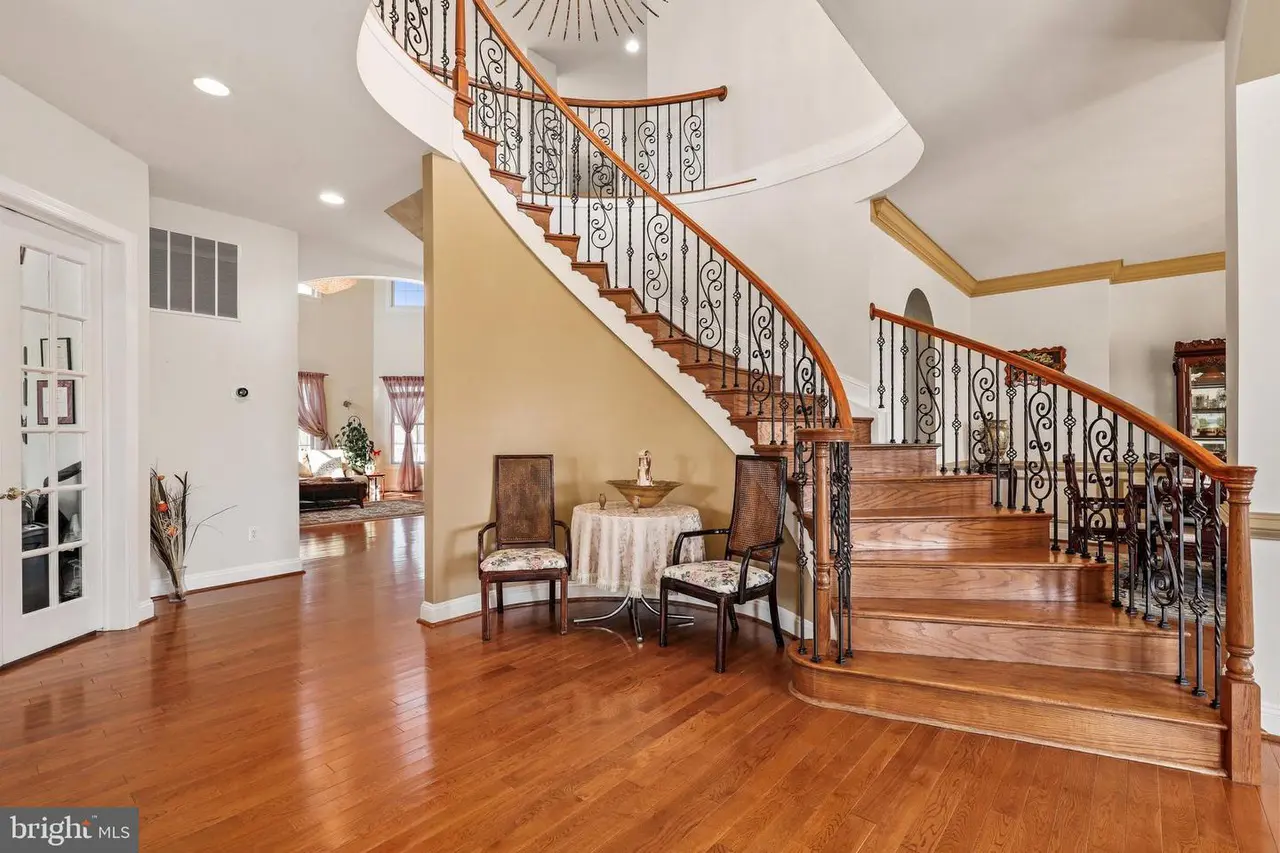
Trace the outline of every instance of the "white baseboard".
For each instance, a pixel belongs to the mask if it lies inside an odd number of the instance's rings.
[[[132,627],[136,627],[142,623],[154,618],[155,614],[154,602],[149,598],[137,603],[135,611],[135,621]]]
[[[188,592],[290,574],[301,571],[301,560],[297,558],[282,560],[187,575],[186,580]],[[168,578],[156,577],[151,580],[151,593],[152,597],[166,595],[169,591]]]
[[[481,610],[480,593],[476,593],[440,602],[421,602],[419,620],[429,626],[479,614]],[[511,605],[545,602],[547,593],[547,582],[537,582],[504,584],[504,604]],[[593,585],[570,583],[569,599],[612,597],[621,598],[621,593],[606,592]],[[738,613],[769,623],[768,600],[757,599],[738,608]],[[799,634],[801,623],[797,614],[781,606],[779,612],[782,630],[793,637]],[[671,597],[671,602],[683,605],[704,605],[706,604],[678,594]],[[806,619],[804,623],[805,635],[811,637],[813,630],[811,621]],[[494,603],[494,593],[491,592],[491,607]],[[656,596],[650,600],[657,606]]]
[[[1263,730],[1269,733],[1280,735],[1280,705],[1272,704],[1264,702],[1262,705],[1262,717],[1261,724]]]

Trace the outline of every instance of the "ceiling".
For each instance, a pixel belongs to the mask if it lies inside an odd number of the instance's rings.
[[[382,111],[365,89],[356,72],[355,43],[369,0],[218,0],[214,4],[168,0],[0,2],[0,72],[149,164],[152,195],[252,218],[299,232],[303,248],[302,267],[305,276],[374,274],[421,278],[421,244],[382,212],[421,184],[421,159],[426,146]],[[221,100],[197,92],[191,80],[208,75],[228,84],[233,95]],[[330,208],[316,199],[321,190],[336,190],[347,199],[344,208]],[[324,262],[308,267],[305,256],[307,246],[323,247]]]
[[[643,64],[643,47],[646,41],[646,23],[650,16],[645,3],[660,17],[671,2],[698,2],[692,0],[570,0],[492,0],[489,5],[505,29],[521,47],[547,59],[555,65],[558,73],[598,72],[611,76]],[[633,36],[641,43],[639,55],[628,54],[623,46]],[[595,18],[594,31],[590,20],[593,11]],[[556,23],[551,27],[553,11]],[[534,13],[540,11],[535,23]]]
[[[1139,262],[1224,249],[1224,37],[1229,0],[1038,0],[1026,4],[997,0],[939,3],[934,0],[819,0],[837,26],[922,138],[926,148],[919,166],[887,195],[978,279],[1113,259]]]

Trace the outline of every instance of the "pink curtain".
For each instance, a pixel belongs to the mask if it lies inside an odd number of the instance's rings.
[[[393,411],[405,432],[404,449],[399,465],[399,490],[407,492],[421,491],[422,486],[422,475],[416,462],[413,443],[413,428],[423,413],[425,402],[424,378],[420,376],[382,376]]]
[[[321,440],[321,448],[326,449],[333,447],[327,426],[327,412],[324,381],[326,374],[322,373],[299,371],[298,376],[298,425],[301,430],[312,436]]]

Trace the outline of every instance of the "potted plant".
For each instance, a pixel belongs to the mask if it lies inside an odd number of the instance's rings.
[[[374,444],[360,418],[353,414],[335,437],[338,448],[342,451],[347,465],[353,470],[360,473],[368,473],[374,462]]]

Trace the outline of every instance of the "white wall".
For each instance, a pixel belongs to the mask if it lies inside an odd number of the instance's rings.
[[[106,504],[124,509],[104,534],[108,573],[136,571],[134,578],[117,577],[111,586],[125,590],[108,601],[105,624],[111,628],[128,627],[151,615],[146,517],[146,484],[141,474],[148,426],[142,418],[148,390],[142,367],[147,358],[146,251],[149,216],[149,173],[145,163],[0,75],[0,116],[4,116],[0,142],[0,183],[41,192],[58,204],[97,219],[121,235],[121,258],[108,258],[102,309],[105,363],[113,386],[104,408],[104,425],[129,449],[109,454],[105,462]],[[125,254],[133,256],[132,274],[125,270]],[[111,336],[111,329],[128,332]]]
[[[1172,368],[1174,342],[1226,337],[1225,272],[1214,272],[1197,275],[1116,285],[1110,289],[1111,311],[1110,349],[1110,392],[1173,425],[1177,424],[1176,393]]]
[[[973,300],[972,317],[972,336],[983,342],[1008,350],[1057,346],[1066,347],[1067,373],[1104,390],[1110,390],[1111,283],[1106,280],[982,297]],[[1169,340],[1168,349],[1171,355],[1173,342]]]
[[[661,16],[647,24],[648,90],[651,95],[685,92],[725,85],[730,89],[727,101],[708,106],[707,143],[709,183],[750,172],[761,164],[831,140],[859,134],[898,111],[815,0],[790,0],[785,4],[763,0],[700,0],[663,7]]]
[[[1280,212],[1280,162],[1274,154],[1280,149],[1280,74],[1249,82],[1237,87],[1235,117],[1238,237],[1236,251],[1238,278],[1234,292],[1237,309],[1229,335],[1229,349],[1234,349],[1232,364],[1237,433],[1236,450],[1239,463],[1258,467],[1252,498],[1253,513],[1280,513],[1280,445],[1275,441],[1274,426],[1280,418],[1280,394],[1276,393],[1274,362],[1276,319],[1280,314],[1280,293],[1274,285],[1275,270],[1280,268],[1280,243],[1275,238]],[[1280,733],[1280,625],[1271,615],[1280,597],[1280,575],[1275,570],[1280,561],[1280,542],[1253,539],[1253,564],[1256,637],[1255,674],[1262,689],[1263,727],[1273,733]]]
[[[1224,272],[1210,273],[1114,285],[1105,280],[977,298],[973,300],[973,337],[1007,350],[1060,345],[1067,349],[1067,372],[1176,426],[1176,391],[1172,366],[1174,345],[1178,341],[1224,337],[1226,333]]]
[[[317,298],[298,296],[298,364],[300,370],[327,373],[325,384],[329,433],[335,435],[351,415],[358,415],[371,431],[374,420],[373,394],[369,378],[373,372],[374,296],[370,280],[361,280],[358,284],[344,291]],[[344,400],[353,402],[350,409],[343,407]]]
[[[297,412],[298,240],[293,232],[218,212],[157,198],[151,201],[151,223],[155,227],[232,243],[239,247],[239,319],[235,321],[151,311],[152,355],[149,363],[152,407],[148,417],[152,437],[147,460],[163,473],[189,472],[194,488],[190,513],[195,520],[225,507],[234,507],[202,532],[188,558],[188,587],[197,588],[297,571],[299,563],[298,501],[295,457]],[[238,399],[234,392],[239,385],[251,390],[248,399]],[[257,528],[257,541],[250,541],[250,528]]]
[[[649,93],[647,56],[643,53],[633,55],[624,53],[621,57],[615,57],[559,71],[558,81],[550,81],[562,97],[591,98],[617,100],[645,98]],[[673,94],[673,92],[658,92],[654,94]]]

